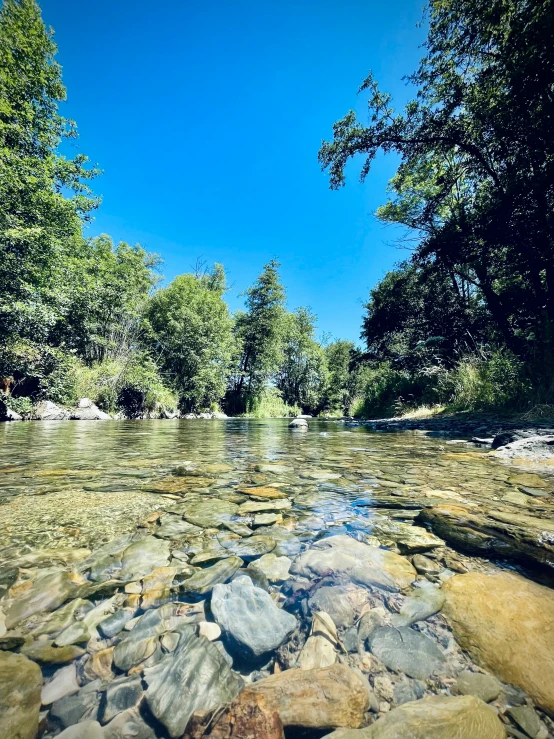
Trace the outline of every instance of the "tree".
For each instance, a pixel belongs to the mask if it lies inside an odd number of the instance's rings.
[[[175,278],[171,284],[155,293],[146,314],[149,327],[147,342],[159,365],[179,394],[180,406],[183,411],[204,410],[219,402],[224,395],[235,349],[232,320],[227,305],[223,299],[225,285],[223,268],[217,264],[212,272],[204,275],[184,274]]]
[[[357,376],[357,361],[360,353],[352,342],[345,340],[337,340],[328,344],[324,350],[326,359],[328,375],[327,386],[325,396],[325,406],[327,410],[339,411],[346,414],[358,389]]]
[[[80,238],[82,223],[97,205],[86,183],[98,173],[96,169],[87,169],[87,158],[80,153],[70,160],[56,152],[62,139],[76,137],[75,125],[58,114],[58,103],[66,98],[59,65],[55,61],[56,45],[43,23],[35,0],[4,0],[0,13],[0,282],[0,344],[6,347],[10,340],[26,336],[36,341],[44,337],[57,318],[61,296],[60,268]]]
[[[554,13],[553,0],[472,0],[462,3],[452,0],[430,0],[426,54],[416,72],[409,79],[419,92],[401,115],[393,109],[390,95],[381,92],[371,74],[360,89],[369,92],[370,125],[360,124],[352,111],[334,125],[334,141],[323,144],[319,154],[322,166],[329,169],[332,188],[343,185],[346,161],[360,153],[365,156],[361,179],[367,176],[377,152],[396,152],[402,160],[391,186],[392,199],[377,214],[383,221],[404,224],[418,241],[413,262],[450,273],[479,292],[504,343],[521,356],[538,355],[552,374],[554,331],[554,140],[551,129],[554,118],[554,48],[551,42]]]
[[[259,394],[281,365],[283,357],[283,335],[285,323],[285,291],[280,281],[278,269],[280,265],[274,258],[265,267],[254,284],[246,292],[246,312],[237,312],[235,326],[237,345],[241,348],[237,367],[232,377],[228,401],[232,409],[237,410],[244,407],[246,394]]]
[[[299,308],[293,313],[287,314],[284,324],[283,360],[276,374],[275,383],[282,394],[283,400],[290,405],[299,405],[307,412],[317,412],[322,402],[327,380],[327,370],[324,351],[314,337],[315,333],[315,317],[307,308]]]

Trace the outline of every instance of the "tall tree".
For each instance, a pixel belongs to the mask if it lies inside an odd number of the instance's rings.
[[[179,394],[180,406],[183,411],[205,410],[221,400],[224,396],[235,347],[231,317],[223,296],[225,289],[224,274],[221,265],[216,265],[213,272],[202,275],[186,274],[176,277],[171,284],[155,293],[147,313],[150,330],[149,344],[154,357]]]
[[[59,314],[61,281],[57,279],[67,253],[80,238],[82,223],[99,202],[91,196],[87,183],[98,171],[87,168],[87,159],[82,153],[69,160],[57,152],[61,139],[76,137],[75,124],[59,115],[58,104],[66,98],[59,65],[55,60],[56,47],[51,32],[46,31],[36,0],[4,0],[0,13],[0,285],[0,344],[5,345],[12,339],[26,335],[35,340],[45,336]]]
[[[419,92],[402,114],[394,111],[390,95],[382,93],[371,74],[360,88],[370,93],[368,126],[357,121],[353,111],[335,124],[333,142],[324,143],[319,153],[322,166],[329,169],[332,188],[343,185],[346,161],[360,153],[366,157],[361,176],[366,177],[377,152],[396,152],[402,159],[396,176],[391,183],[392,200],[377,213],[384,221],[405,224],[420,241],[413,260],[435,265],[479,289],[504,342],[518,354],[539,354],[552,372],[554,333],[554,118],[554,47],[550,36],[554,21],[553,0],[430,0],[426,53],[416,73],[409,78]]]
[[[283,343],[285,323],[285,291],[279,276],[279,263],[273,259],[266,265],[254,284],[246,292],[246,311],[237,313],[236,318],[236,333],[238,344],[241,348],[240,358],[231,382],[230,402],[237,408],[242,404],[245,393],[258,394],[281,365],[283,357]]]

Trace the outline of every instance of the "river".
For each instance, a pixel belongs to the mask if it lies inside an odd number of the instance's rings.
[[[420,433],[381,433],[337,423],[311,420],[307,432],[289,430],[287,420],[221,420],[15,423],[1,425],[0,498],[0,646],[8,674],[18,675],[25,706],[10,719],[14,737],[54,737],[79,723],[92,739],[224,736],[265,739],[284,736],[325,736],[338,727],[365,728],[359,737],[376,737],[383,720],[421,700],[478,701],[469,711],[487,728],[473,739],[501,736],[505,730],[539,738],[549,736],[554,699],[554,677],[539,679],[524,670],[517,655],[502,657],[502,645],[513,636],[513,622],[494,612],[496,592],[504,593],[498,614],[531,603],[534,611],[554,614],[550,574],[553,537],[552,477],[510,467],[474,446]],[[530,638],[539,656],[545,652],[543,623],[521,640],[522,664],[528,660]],[[327,696],[322,707],[314,694],[305,706],[296,695],[313,689],[320,678]],[[335,701],[324,680],[343,686]],[[487,636],[488,619],[498,626],[498,636]],[[282,689],[294,692],[282,709]],[[285,689],[273,687],[289,671]],[[469,599],[476,606],[469,614],[463,610]],[[431,703],[427,713],[445,710]],[[554,627],[545,648],[553,647]]]

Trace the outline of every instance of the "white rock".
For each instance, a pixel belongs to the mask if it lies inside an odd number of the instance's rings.
[[[56,672],[52,680],[44,685],[41,694],[41,701],[43,705],[49,705],[65,696],[75,693],[80,689],[77,679],[75,662],[62,668]]]
[[[204,637],[210,641],[214,641],[218,639],[221,635],[221,629],[216,623],[208,622],[203,621],[199,625],[199,635]]]
[[[306,642],[298,658],[298,666],[303,670],[309,670],[326,667],[330,666],[336,662],[337,656],[333,645],[325,636],[310,636]]]

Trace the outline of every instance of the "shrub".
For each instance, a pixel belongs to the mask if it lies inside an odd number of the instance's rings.
[[[246,411],[243,415],[246,417],[259,418],[288,417],[293,417],[301,414],[301,409],[296,405],[292,406],[285,403],[282,398],[280,391],[274,387],[265,387],[259,395],[246,397]]]

